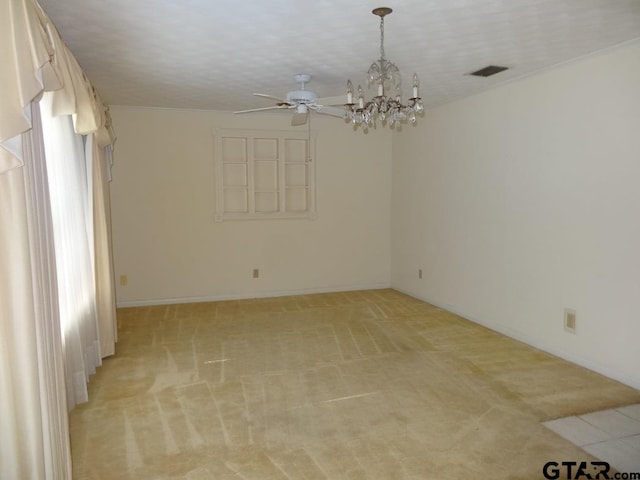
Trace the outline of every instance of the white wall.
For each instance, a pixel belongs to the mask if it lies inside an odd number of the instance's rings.
[[[237,128],[290,129],[290,116],[281,113],[235,116],[229,113],[116,107],[111,107],[111,114],[118,137],[111,185],[114,256],[116,280],[122,275],[128,275],[128,286],[117,286],[118,305],[149,304],[182,301],[247,297],[389,286],[390,270],[391,135],[383,130],[364,135],[354,131],[339,119],[314,115],[311,128],[317,132],[316,164],[318,220],[271,220],[214,222],[213,128]],[[260,268],[260,279],[252,279],[253,268]]]
[[[418,127],[393,136],[392,239],[392,286],[619,380],[640,389],[640,87],[640,45],[635,43],[426,112]],[[563,328],[564,307],[577,309],[577,334],[566,333]],[[418,280],[417,269],[423,268],[423,280]]]
[[[636,43],[428,111],[417,126],[392,135],[384,128],[366,135],[353,131],[337,119],[315,116],[313,128],[318,132],[317,165],[319,219],[214,223],[212,128],[289,128],[287,115],[234,116],[226,113],[111,107],[117,136],[112,188],[115,275],[128,275],[129,285],[117,289],[119,305],[127,305],[392,286],[640,389],[640,320],[635,302],[640,290],[640,45]],[[577,309],[577,334],[563,332],[563,308]],[[261,279],[251,279],[252,268],[261,268]],[[418,268],[423,269],[423,280],[417,278]]]

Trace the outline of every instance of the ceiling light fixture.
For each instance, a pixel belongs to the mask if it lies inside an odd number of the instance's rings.
[[[401,100],[401,76],[398,67],[393,63],[385,58],[384,43],[384,17],[392,12],[392,8],[380,7],[373,10],[373,14],[380,17],[380,59],[372,63],[367,73],[367,86],[376,85],[378,94],[370,100],[365,102],[364,97],[364,91],[360,85],[357,89],[357,103],[354,103],[354,90],[350,78],[347,83],[347,102],[345,106],[345,118],[356,127],[361,126],[365,130],[371,126],[375,127],[377,119],[383,123],[388,121],[391,127],[407,121],[413,124],[416,122],[416,115],[421,114],[424,110],[423,102],[419,96],[419,80],[417,74],[413,74],[413,83],[412,96],[405,105]],[[385,91],[390,91],[393,87],[395,96],[385,96]]]

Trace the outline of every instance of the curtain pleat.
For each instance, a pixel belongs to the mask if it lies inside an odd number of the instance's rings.
[[[53,229],[49,198],[48,180],[39,109],[32,103],[33,128],[30,135],[25,135],[26,141],[25,151],[29,159],[25,163],[27,169],[32,168],[30,195],[27,209],[35,212],[31,235],[31,258],[37,260],[33,265],[31,278],[34,289],[38,293],[35,304],[38,329],[37,335],[41,406],[43,414],[43,443],[46,448],[44,457],[46,478],[64,478],[71,475],[70,445],[68,423],[67,404],[64,386],[64,367],[57,284],[56,278],[57,272],[53,236]]]
[[[94,137],[90,135],[87,139],[86,149],[88,158],[92,159],[91,177],[93,184],[92,188],[93,194],[92,201],[93,223],[94,229],[93,244],[95,264],[94,269],[96,292],[96,307],[99,325],[100,339],[100,350],[103,358],[114,354],[117,337],[116,307],[114,277],[110,222],[111,217],[109,188],[111,161],[111,147],[100,148]]]
[[[27,213],[27,193],[25,189],[25,169],[14,169],[0,176],[0,204],[12,206],[0,208],[0,232],[12,231],[11,236],[0,235],[0,269],[12,281],[0,281],[0,297],[2,301],[2,314],[0,326],[0,432],[0,478],[38,478],[39,474],[44,478],[44,461],[42,443],[40,400],[38,378],[36,331],[36,296],[31,280],[31,265],[28,224],[25,220]],[[24,319],[20,325],[14,323],[13,318]]]

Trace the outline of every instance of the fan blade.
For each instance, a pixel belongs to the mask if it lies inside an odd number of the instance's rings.
[[[233,112],[234,114],[238,114],[254,112],[270,110],[281,109],[287,109],[290,107],[286,105],[278,105],[280,106],[275,106],[267,107],[237,111]]]
[[[304,113],[297,113],[296,111],[292,117],[291,125],[294,126],[298,126],[306,124],[308,115],[308,111]]]
[[[346,94],[344,95],[329,97],[318,98],[315,103],[319,105],[328,106],[335,106],[342,105],[346,104],[347,99]]]
[[[256,93],[252,94],[255,96],[271,99],[280,102],[278,103],[288,104],[290,103],[286,100],[279,97],[274,96],[266,94]]]
[[[344,108],[335,107],[318,105],[319,106],[312,107],[315,111],[321,114],[329,115],[341,118],[346,118],[346,112]]]

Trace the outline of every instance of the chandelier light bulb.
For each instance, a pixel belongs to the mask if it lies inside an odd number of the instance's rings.
[[[353,103],[353,85],[350,79],[348,79],[347,84],[347,105],[352,105]]]
[[[358,107],[359,109],[363,109],[364,107],[364,93],[362,88],[359,84],[358,89]]]

